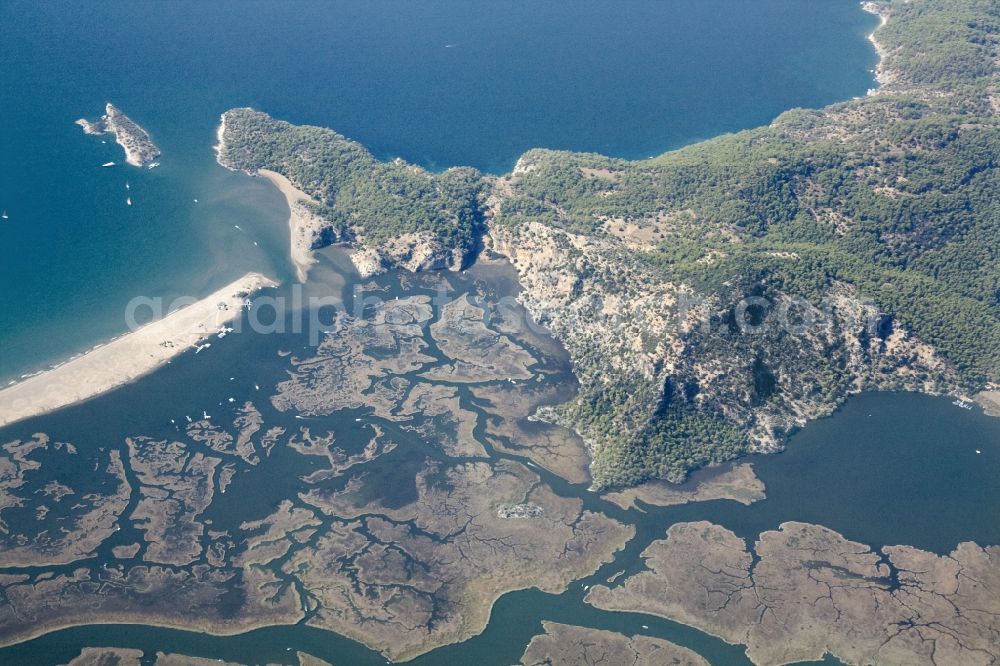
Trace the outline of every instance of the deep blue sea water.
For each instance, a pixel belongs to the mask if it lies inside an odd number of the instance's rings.
[[[288,279],[284,202],[269,185],[217,167],[211,151],[217,117],[228,108],[247,104],[294,122],[327,125],[362,142],[380,157],[399,156],[434,169],[463,164],[502,173],[529,147],[595,151],[637,159],[723,132],[764,124],[791,106],[818,106],[864,93],[871,84],[875,55],[864,37],[876,22],[852,0],[722,0],[631,2],[387,2],[61,2],[3,1],[0,8],[0,204],[11,217],[0,225],[0,379],[5,382],[124,332],[123,307],[132,296],[203,295],[253,268]],[[111,100],[150,132],[163,152],[160,169],[99,168],[106,161],[124,162],[119,147],[82,134],[73,120],[100,116],[105,100]],[[125,206],[125,181],[130,182],[133,207]]]

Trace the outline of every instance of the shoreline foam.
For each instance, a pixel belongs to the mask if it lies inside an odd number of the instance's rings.
[[[223,163],[222,158],[223,151],[225,150],[225,143],[224,136],[226,124],[226,115],[224,112],[220,117],[220,123],[216,131],[216,136],[217,142],[212,148],[216,156],[216,163],[226,169],[232,171],[237,171]]]
[[[276,282],[258,273],[249,273],[202,299],[54,367],[0,390],[0,427],[92,398],[133,381],[152,372],[173,358],[212,335],[239,315],[245,296],[265,287],[277,286]]]

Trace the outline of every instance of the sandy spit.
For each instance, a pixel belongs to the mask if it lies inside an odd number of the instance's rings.
[[[31,377],[0,391],[0,426],[43,414],[97,396],[148,374],[178,355],[217,334],[223,326],[238,317],[246,296],[262,288],[278,286],[272,279],[258,273],[249,273],[206,297],[94,349],[59,366]]]

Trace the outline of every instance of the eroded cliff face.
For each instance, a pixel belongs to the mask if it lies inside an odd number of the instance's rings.
[[[299,228],[300,237],[299,244],[305,249],[311,250],[320,249],[338,243],[347,243],[351,241],[350,235],[344,231],[336,228],[323,218],[318,215],[303,202],[299,201],[291,205],[291,212],[303,221]]]

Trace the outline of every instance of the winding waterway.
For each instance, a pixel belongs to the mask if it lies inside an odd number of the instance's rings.
[[[947,399],[892,393],[858,395],[832,417],[811,424],[791,439],[786,453],[750,458],[766,487],[767,499],[745,506],[727,500],[623,510],[588,491],[586,483],[573,484],[533,464],[531,469],[560,496],[581,498],[586,508],[635,526],[637,534],[611,562],[559,595],[528,589],[500,597],[485,632],[462,643],[443,647],[413,661],[417,664],[472,663],[514,663],[544,620],[664,638],[693,649],[714,664],[748,664],[739,646],[732,646],[692,628],[644,615],[601,611],[582,603],[585,587],[601,583],[617,572],[634,573],[644,569],[639,553],[676,521],[708,520],[726,526],[749,540],[789,519],[821,524],[874,547],[903,543],[944,554],[965,539],[983,544],[1000,543],[1000,526],[988,518],[1000,510],[1000,489],[993,481],[1000,472],[1000,420],[953,406]],[[0,442],[44,431],[57,440],[71,441],[83,453],[121,447],[126,436],[182,437],[183,415],[210,412],[221,418],[231,409],[227,400],[255,402],[267,426],[280,425],[293,432],[305,422],[313,431],[334,430],[339,441],[360,447],[373,423],[401,445],[391,454],[365,466],[374,479],[367,500],[391,508],[414,500],[414,477],[425,459],[450,460],[426,440],[364,410],[343,410],[326,417],[301,417],[274,409],[265,398],[288,373],[288,355],[309,355],[308,332],[292,333],[297,314],[291,314],[281,334],[234,333],[200,354],[187,353],[156,374],[95,400],[2,429]],[[254,663],[292,663],[298,649],[334,663],[384,663],[384,657],[351,640],[303,624],[260,629],[232,637],[136,625],[100,625],[64,629],[0,650],[4,663],[62,663],[87,646],[120,646]],[[240,470],[227,493],[218,494],[203,516],[216,529],[237,529],[241,522],[265,518],[279,502],[302,490],[302,478],[319,464],[279,444],[262,464]],[[449,300],[473,287],[497,300],[516,293],[509,268],[491,263],[450,278]],[[347,295],[348,301],[359,281],[344,270],[341,256],[327,252],[310,287],[312,295]],[[565,358],[549,339],[532,334],[535,352],[548,351],[531,383],[574,389]],[[363,287],[386,301],[415,294],[440,295],[440,287],[391,274]],[[474,436],[493,459],[529,459],[497,451],[483,434],[488,413],[464,386],[459,391],[463,408],[479,415]],[[127,527],[99,547],[95,563],[116,561],[111,547],[142,540],[142,533]],[[5,515],[15,529],[32,520],[30,511]],[[82,470],[66,469],[59,476],[72,486]],[[445,362],[429,337],[431,355],[440,359],[420,372]],[[292,298],[288,288],[263,295]],[[720,470],[696,473],[693,483]]]

